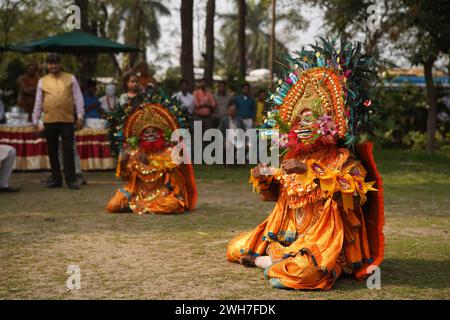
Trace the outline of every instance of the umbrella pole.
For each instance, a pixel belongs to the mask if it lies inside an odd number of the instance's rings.
[[[83,55],[78,53],[79,54],[75,54],[77,61],[77,77],[80,87],[83,93],[85,90],[84,85],[84,81],[82,73],[84,67],[83,64]]]

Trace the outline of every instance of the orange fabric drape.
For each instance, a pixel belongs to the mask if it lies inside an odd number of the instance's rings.
[[[160,214],[181,213],[187,210],[191,210],[195,208],[197,199],[197,193],[194,174],[192,166],[183,164],[177,165],[172,162],[171,153],[171,148],[168,148],[159,154],[146,155],[149,164],[143,164],[141,160],[143,154],[138,150],[132,151],[127,163],[122,170],[117,170],[117,174],[127,178],[127,184],[118,190],[107,206],[108,212],[122,212],[129,208],[136,213],[155,213]]]
[[[384,192],[382,179],[377,168],[373,154],[373,143],[365,143],[356,145],[356,152],[358,157],[361,161],[367,171],[367,175],[370,179],[375,181],[376,192],[372,192],[367,195],[368,199],[363,209],[365,224],[367,231],[371,256],[373,261],[365,264],[353,273],[357,279],[361,279],[367,276],[367,268],[370,265],[374,265],[379,266],[383,260],[385,246],[383,230],[385,221],[384,212]]]

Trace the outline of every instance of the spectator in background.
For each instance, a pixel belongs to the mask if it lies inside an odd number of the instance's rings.
[[[17,82],[18,92],[18,98],[17,103],[19,107],[23,108],[23,110],[29,114],[29,119],[31,119],[31,115],[33,111],[37,86],[39,79],[39,64],[35,61],[30,61],[26,67],[26,73],[18,78]]]
[[[178,99],[181,105],[181,107],[187,109],[188,113],[192,115],[194,110],[195,102],[194,96],[188,91],[189,83],[187,80],[183,79],[179,82],[180,91],[179,91],[172,96],[172,98],[174,98]]]
[[[140,90],[139,78],[137,74],[135,73],[128,73],[124,78],[123,84],[126,92],[121,95],[119,99],[119,105],[122,107],[130,102],[130,100],[134,98],[135,96],[139,94]]]
[[[263,119],[264,113],[266,110],[266,106],[265,102],[266,96],[266,90],[262,89],[260,89],[257,94],[256,105],[256,109],[255,126],[261,126],[263,123]]]
[[[140,91],[145,91],[149,85],[154,88],[158,87],[157,86],[157,82],[156,79],[152,76],[151,71],[149,66],[145,60],[143,60],[134,67],[131,71],[131,73],[135,73],[138,77],[139,87]]]
[[[44,134],[46,138],[52,174],[46,186],[50,188],[58,188],[62,186],[62,180],[60,163],[58,155],[59,143],[59,138],[61,137],[63,150],[64,172],[66,184],[71,189],[79,189],[79,185],[75,174],[74,151],[74,131],[75,113],[77,118],[76,123],[77,129],[83,128],[84,108],[83,96],[77,81],[74,75],[62,71],[61,58],[60,54],[50,53],[47,58],[47,66],[49,74],[39,79],[33,115],[33,125],[37,127],[42,111],[44,111],[44,116],[43,120],[44,128]]]
[[[212,113],[216,106],[216,102],[213,95],[207,91],[206,83],[206,79],[201,79],[199,83],[198,89],[194,91],[193,95],[195,100],[194,115],[194,120],[201,121],[202,125],[203,132],[213,127],[212,118]]]
[[[86,91],[83,97],[84,98],[85,112],[85,124],[86,128],[104,128],[107,122],[103,119],[105,111],[103,109],[99,99],[96,95],[97,89],[97,82],[94,80],[88,80],[86,86]],[[86,185],[87,181],[83,174],[81,167],[80,158],[76,145],[74,145],[75,165],[76,176],[78,181],[81,185]]]
[[[224,146],[225,150],[233,150],[234,148],[234,152],[235,160],[239,150],[245,151],[245,139],[238,135],[237,135],[236,139],[232,134],[227,135],[227,130],[235,130],[240,129],[245,130],[245,126],[243,121],[237,114],[237,109],[235,103],[231,100],[227,109],[227,113],[221,120],[219,124],[218,129],[221,131],[224,138]],[[224,152],[224,162],[226,165],[226,157],[227,151]]]
[[[213,112],[212,114],[213,120],[213,127],[217,128],[219,125],[221,121],[221,119],[227,115],[227,111],[229,104],[232,99],[231,95],[228,94],[226,85],[225,81],[219,81],[217,84],[217,91],[214,96],[216,103],[216,107]]]
[[[116,85],[114,84],[107,84],[105,90],[105,95],[103,96],[99,99],[101,107],[104,112],[112,112],[117,108],[119,104],[119,100],[116,95]]]
[[[16,192],[20,190],[20,188],[14,188],[9,185],[9,180],[13,170],[16,157],[16,151],[14,147],[7,145],[0,144],[0,192]]]
[[[226,115],[222,117],[218,126],[218,128],[222,133],[225,137],[227,128],[228,129],[241,129],[245,130],[245,126],[242,119],[237,114],[237,108],[234,102],[230,101],[228,106],[227,107],[227,111]]]
[[[0,99],[0,123],[4,123],[5,119],[5,107],[3,102],[1,98]]]
[[[99,98],[95,95],[97,90],[97,85],[96,81],[92,80],[88,80],[85,93],[83,96],[85,109],[85,119],[98,119],[102,118],[103,110],[100,105],[100,103]]]
[[[250,95],[250,87],[249,83],[244,83],[241,87],[241,95],[235,96],[234,101],[237,108],[237,115],[243,120],[246,130],[252,128],[255,120],[256,112],[256,104],[254,99]]]

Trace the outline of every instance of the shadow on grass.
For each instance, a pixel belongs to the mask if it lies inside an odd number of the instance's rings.
[[[450,260],[431,260],[416,258],[389,258],[384,260],[381,266],[382,282],[386,285],[397,285],[421,288],[441,289],[450,287]]]
[[[381,271],[381,287],[398,286],[403,288],[407,287],[421,289],[448,289],[450,286],[450,260],[430,260],[414,258],[390,258],[384,260],[380,267]],[[366,288],[365,281],[355,281],[351,276],[343,275],[336,281],[335,290],[354,290]]]

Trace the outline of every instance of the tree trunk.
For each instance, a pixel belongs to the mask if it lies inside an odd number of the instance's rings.
[[[430,57],[424,64],[424,70],[426,86],[427,98],[428,105],[427,130],[427,135],[426,150],[428,154],[433,153],[435,138],[436,131],[437,113],[437,108],[436,89],[434,85],[433,78],[432,70],[434,63],[435,59]]]
[[[91,78],[94,74],[97,56],[96,54],[92,55],[84,54],[78,55],[79,71],[79,76],[78,76],[81,87],[84,91],[87,80]],[[75,0],[75,5],[79,6],[81,14],[81,31],[96,34],[96,25],[90,26],[89,23],[89,4],[88,0]]]
[[[239,70],[239,74],[240,80],[245,81],[246,69],[246,37],[245,33],[246,27],[246,4],[245,0],[238,0],[238,52]]]
[[[272,0],[272,15],[271,36],[270,42],[269,59],[269,64],[270,68],[271,80],[273,80],[274,69],[274,65],[275,47],[275,35],[276,15],[276,0]]]
[[[101,1],[100,6],[101,10],[102,10],[105,17],[104,20],[99,26],[99,33],[102,37],[107,38],[108,38],[107,34],[106,33],[106,27],[105,25],[109,18],[107,7],[105,3]],[[116,73],[116,78],[121,78],[122,76],[122,71],[120,67],[119,63],[114,53],[110,53],[109,55],[114,66]]]
[[[195,83],[194,74],[193,66],[194,68],[193,59],[193,0],[181,0],[181,8],[180,12],[181,16],[181,42],[181,53],[180,60],[182,77],[189,82],[189,90],[193,91]]]
[[[215,5],[215,0],[208,0],[206,8],[206,24],[205,31],[206,43],[205,66],[204,73],[204,77],[208,85],[211,85],[213,81],[214,61],[214,27]]]
[[[136,48],[140,48],[141,30],[142,21],[144,17],[143,18],[143,13],[141,8],[141,4],[139,0],[136,0],[133,12],[136,14],[131,16],[130,15],[129,19],[133,19],[135,24],[135,29],[133,33],[135,38],[134,39],[133,44]],[[137,63],[138,57],[138,52],[130,52],[129,55],[129,64],[130,68],[134,68]]]

